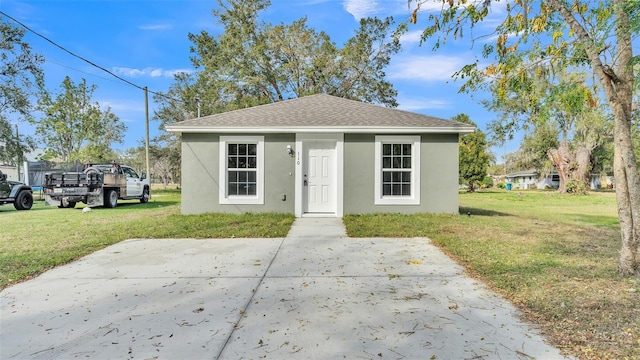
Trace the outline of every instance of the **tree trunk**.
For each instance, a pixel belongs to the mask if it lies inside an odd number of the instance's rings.
[[[586,30],[578,21],[569,8],[561,0],[547,0],[552,9],[560,13],[572,29],[583,46],[590,61],[593,70],[602,85],[614,117],[614,172],[617,202],[621,233],[621,249],[618,270],[622,276],[640,275],[640,176],[631,139],[631,128],[632,115],[631,110],[634,78],[632,62],[633,56],[633,48],[631,40],[631,25],[625,9],[628,0],[613,0],[612,6],[615,25],[616,56],[617,62],[615,70],[603,63],[600,56],[601,50],[591,38]]]
[[[614,144],[614,170],[615,186],[622,240],[618,270],[622,275],[629,276],[640,273],[640,178],[630,135],[629,123],[625,123],[625,120],[615,116]]]
[[[566,140],[562,140],[559,144],[557,149],[552,149],[548,150],[547,154],[557,171],[559,176],[559,185],[558,192],[562,194],[570,192],[577,192],[581,193],[589,190],[589,176],[591,151],[589,148],[581,146],[576,149],[575,153],[572,153]],[[571,183],[571,187],[567,186]]]
[[[571,157],[566,140],[564,140],[559,144],[557,149],[551,149],[546,152],[548,156],[552,162],[559,176],[559,184],[558,191],[561,195],[567,193],[567,184],[569,180]]]
[[[582,146],[581,146],[576,149],[575,154],[576,167],[573,174],[574,178],[579,180],[584,186],[584,190],[587,191],[590,189],[591,167],[591,159],[592,149]]]

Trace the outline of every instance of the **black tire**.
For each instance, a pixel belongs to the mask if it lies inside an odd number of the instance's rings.
[[[147,187],[145,187],[143,191],[142,197],[140,199],[140,203],[146,203],[149,201],[150,195],[149,188]]]
[[[108,191],[107,189],[104,195],[104,207],[107,208],[115,208],[117,205],[118,195],[117,191],[113,189],[109,189]]]
[[[33,199],[32,194],[25,190],[19,192],[17,197],[16,198],[14,203],[14,207],[18,210],[30,210],[33,204]]]
[[[76,204],[77,203],[73,201],[69,201],[65,199],[62,199],[61,201],[61,205],[57,206],[60,208],[75,208]]]

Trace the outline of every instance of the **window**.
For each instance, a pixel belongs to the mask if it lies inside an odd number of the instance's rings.
[[[220,179],[219,204],[263,204],[264,170],[264,137],[258,136],[246,136],[242,137],[232,136],[220,136]]]
[[[129,178],[139,178],[139,177],[136,172],[132,168],[121,166],[121,168],[125,175]]]
[[[389,144],[385,143],[381,145],[382,147],[382,196],[411,196],[411,170],[412,166],[411,157],[412,144]]]
[[[257,144],[250,143],[246,144],[227,143],[227,195],[231,196],[238,195],[256,196],[257,192]]]
[[[375,204],[387,204],[391,205],[414,204],[420,204],[420,173],[419,168],[420,160],[420,136],[376,136],[375,141],[375,157],[376,161],[375,172]]]

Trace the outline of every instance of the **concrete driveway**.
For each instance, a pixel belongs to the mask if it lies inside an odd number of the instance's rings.
[[[125,241],[48,272],[35,279],[7,288],[1,292],[0,355],[1,359],[58,359],[80,358],[103,359],[499,359],[563,359],[559,351],[547,345],[533,326],[519,321],[517,310],[482,284],[465,276],[463,269],[423,238],[407,239],[348,239],[340,219],[297,218],[287,238],[203,240],[182,239],[166,240],[142,239]]]

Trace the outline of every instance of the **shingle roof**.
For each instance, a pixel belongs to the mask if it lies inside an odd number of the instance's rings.
[[[538,176],[540,172],[538,170],[534,169],[530,169],[528,170],[518,171],[513,173],[507,174],[504,176],[510,178],[528,176]]]
[[[192,119],[168,125],[167,130],[175,132],[243,132],[260,130],[274,132],[296,132],[308,130],[324,131],[364,132],[387,130],[414,132],[446,132],[450,133],[469,132],[473,131],[474,127],[470,125],[401,110],[374,105],[324,94],[319,94],[288,100]]]

